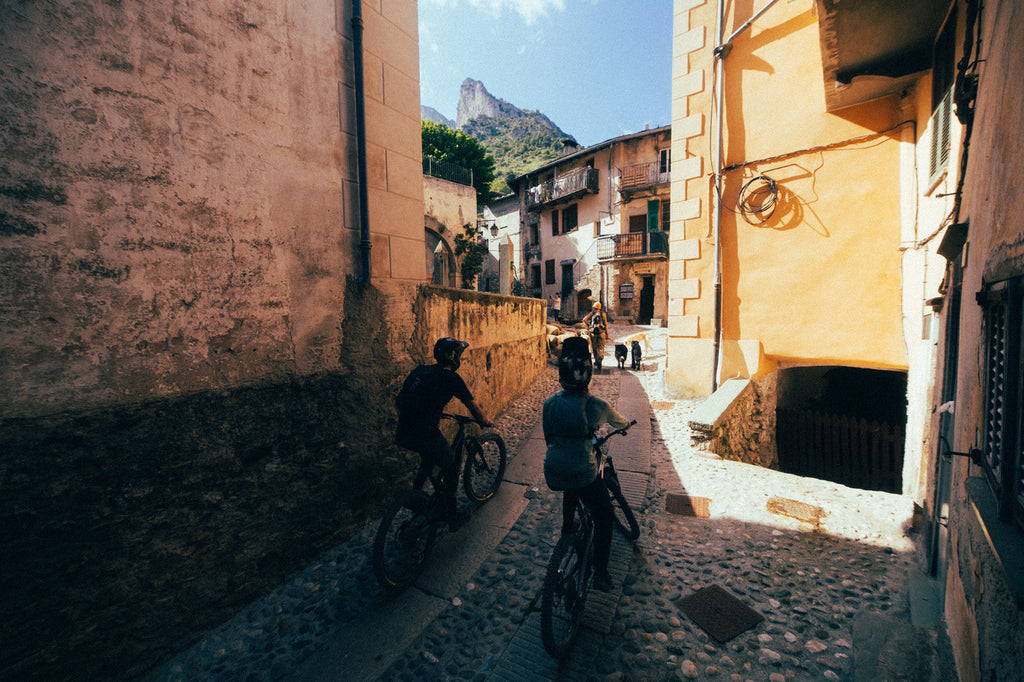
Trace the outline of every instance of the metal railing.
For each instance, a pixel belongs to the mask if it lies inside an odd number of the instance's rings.
[[[526,202],[528,208],[563,199],[581,192],[598,193],[598,170],[588,167],[567,172],[528,190]]]
[[[637,164],[625,167],[619,169],[619,192],[643,189],[670,182],[669,172],[660,172],[660,163],[653,162],[651,163]]]
[[[668,256],[668,234],[659,231],[651,232],[644,231],[603,237],[598,241],[598,259],[606,260],[632,258],[659,254]]]
[[[440,161],[428,156],[423,156],[423,174],[430,176],[469,186],[473,186],[473,174],[472,170],[447,161]]]

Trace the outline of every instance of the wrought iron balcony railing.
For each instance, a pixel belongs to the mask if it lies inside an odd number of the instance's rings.
[[[668,256],[668,235],[664,232],[657,231],[653,232],[641,232],[613,235],[601,238],[598,243],[598,260],[629,259],[657,255]]]
[[[578,194],[585,193],[595,193],[599,192],[598,181],[598,170],[588,167],[574,170],[557,176],[553,179],[531,188],[527,193],[527,208],[539,206],[550,203],[566,200]]]
[[[633,165],[619,169],[619,192],[630,192],[648,189],[657,185],[668,183],[670,179],[668,172],[660,172],[661,164],[653,162]]]

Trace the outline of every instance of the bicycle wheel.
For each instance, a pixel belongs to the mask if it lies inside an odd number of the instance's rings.
[[[544,648],[553,658],[562,658],[566,656],[580,628],[588,586],[582,572],[584,561],[581,544],[574,532],[562,537],[556,545],[549,563],[543,584],[541,604],[541,631]],[[583,579],[582,590],[580,584]]]
[[[638,539],[640,533],[638,522],[633,511],[624,496],[616,473],[612,470],[605,469],[605,483],[610,495],[616,525],[626,538],[631,541]]]
[[[466,454],[463,475],[463,487],[468,498],[474,502],[481,503],[490,499],[496,492],[502,481],[507,462],[506,448],[503,439],[496,433],[488,433],[476,438],[467,438],[465,446]]]
[[[380,522],[373,546],[373,567],[375,575],[382,586],[390,590],[399,590],[409,586],[420,574],[434,539],[436,527],[429,519],[431,504],[429,495],[422,491],[409,491],[400,496],[385,513]]]

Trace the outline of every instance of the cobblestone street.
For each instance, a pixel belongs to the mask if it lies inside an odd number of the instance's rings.
[[[559,389],[553,365],[497,422],[511,453],[503,494],[518,494],[522,511],[507,530],[471,523],[446,541],[469,545],[495,533],[493,544],[464,580],[444,582],[449,554],[439,547],[430,559],[439,583],[422,582],[396,598],[382,593],[368,564],[372,526],[151,674],[148,680],[307,680],[314,679],[453,680],[653,680],[708,679],[757,680],[946,679],[941,623],[913,626],[910,599],[915,566],[909,528],[912,504],[900,496],[854,489],[723,460],[691,446],[687,418],[699,402],[671,400],[659,388],[665,341],[662,335],[640,372],[620,371],[610,362],[593,382],[592,391],[640,422],[628,438],[609,441],[624,488],[641,521],[641,537],[633,547],[616,532],[611,566],[616,588],[608,594],[592,593],[584,629],[567,661],[557,662],[546,655],[539,636],[539,596],[545,568],[558,534],[561,497],[544,486],[538,463],[525,460],[544,450],[538,422],[542,400]],[[715,640],[680,609],[682,598],[711,585],[720,586],[764,618],[759,624],[725,642]],[[820,506],[825,514],[822,529],[768,511],[766,501],[774,496]],[[666,495],[676,492],[709,499],[707,518],[671,514],[666,508]],[[413,605],[425,601],[433,604],[405,640],[388,641],[389,621],[396,614],[425,613]],[[362,667],[344,669],[341,662],[362,655]],[[635,328],[615,327],[611,339],[628,336]],[[475,514],[480,516],[508,498],[499,497]]]

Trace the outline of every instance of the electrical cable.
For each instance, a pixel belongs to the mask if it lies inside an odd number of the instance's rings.
[[[737,206],[740,213],[748,223],[756,225],[765,223],[773,215],[778,199],[778,187],[776,182],[771,178],[765,175],[758,175],[746,182],[741,189],[737,201]]]

